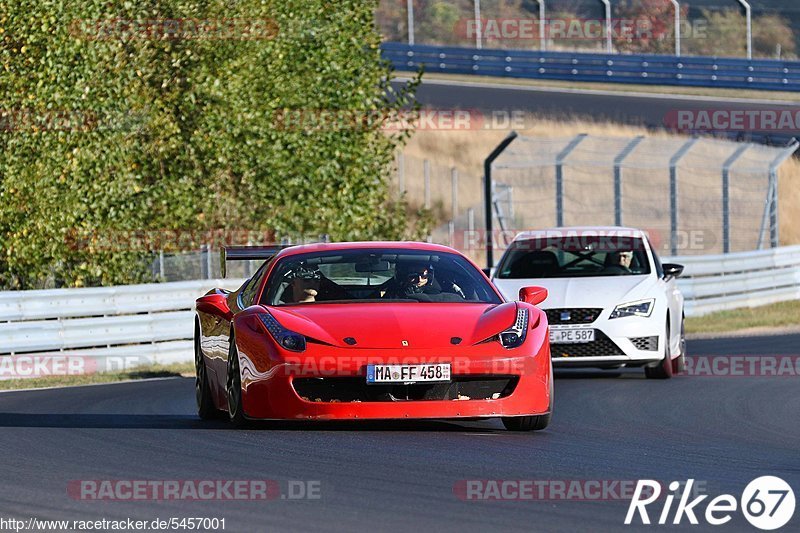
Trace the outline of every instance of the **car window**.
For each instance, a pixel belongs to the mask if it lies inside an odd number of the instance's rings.
[[[266,261],[246,283],[242,290],[240,295],[242,308],[244,309],[252,305],[257,292],[272,260],[272,259]]]
[[[273,306],[333,302],[375,302],[502,303],[500,298],[478,269],[459,254],[400,249],[357,249],[301,254],[281,258],[273,270],[261,299],[261,304]]]
[[[356,267],[357,263],[353,262],[342,262],[340,263],[320,264],[319,269],[326,278],[334,280],[339,284],[352,285],[374,285],[383,283],[389,280],[394,274],[393,265],[389,265],[390,269],[384,272],[357,272]]]
[[[643,240],[639,238],[599,236],[567,236],[537,238],[515,241],[503,256],[497,270],[497,279],[512,279],[636,275],[650,274],[650,266]]]

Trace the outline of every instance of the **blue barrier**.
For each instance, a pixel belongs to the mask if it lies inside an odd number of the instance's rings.
[[[388,42],[382,45],[383,56],[399,71],[416,71],[423,67],[428,72],[433,72],[518,78],[683,86],[790,91],[800,91],[800,61],[758,60],[696,56],[637,55],[558,52],[545,52],[534,50],[504,50],[430,46]]]

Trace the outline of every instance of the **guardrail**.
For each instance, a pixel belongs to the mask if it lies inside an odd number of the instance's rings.
[[[43,290],[0,293],[0,364],[4,356],[58,356],[103,360],[106,366],[128,367],[136,364],[192,361],[193,307],[195,299],[214,286],[238,287],[243,280],[227,279],[97,288]],[[672,257],[664,260],[684,264],[686,274],[677,282],[686,297],[686,316],[698,316],[716,311],[796,299],[800,299],[800,245],[769,250],[711,256]],[[10,377],[0,372],[0,379]]]
[[[712,312],[743,307],[751,307],[789,300],[800,299],[800,245],[767,250],[709,256],[677,256],[664,260],[686,266],[683,276],[678,280],[678,284],[686,300],[686,316],[701,316]]]
[[[0,293],[0,356],[11,355],[63,356],[89,360],[103,360],[104,369],[134,366],[144,363],[167,363],[192,361],[193,309],[195,299],[213,287],[238,287],[243,280],[225,279],[95,288],[40,290]],[[0,373],[0,378],[13,377]]]
[[[422,67],[429,72],[537,79],[665,85],[792,91],[800,90],[800,61],[789,61],[762,59],[754,60],[692,56],[603,54],[568,52],[551,52],[535,50],[511,50],[446,47],[388,42],[382,45],[383,56],[399,71],[417,71]]]

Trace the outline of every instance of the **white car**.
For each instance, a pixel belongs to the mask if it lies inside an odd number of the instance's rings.
[[[648,378],[667,378],[685,369],[684,300],[675,280],[683,272],[683,265],[661,264],[644,231],[619,227],[575,227],[526,232],[517,235],[492,272],[492,280],[507,300],[517,300],[520,288],[534,285],[548,288],[549,296],[540,306],[547,314],[550,330],[551,354],[554,366],[610,368],[643,366]]]

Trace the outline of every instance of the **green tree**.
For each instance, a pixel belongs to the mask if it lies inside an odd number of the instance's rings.
[[[257,230],[271,235],[328,233],[334,240],[415,237],[426,229],[408,224],[405,205],[390,198],[387,180],[394,154],[410,133],[403,129],[388,134],[382,127],[386,119],[408,105],[413,84],[396,94],[389,85],[390,67],[380,59],[379,36],[372,21],[377,1],[247,0],[242,2],[173,0],[59,2],[55,0],[7,0],[0,8],[0,286],[25,289],[46,285],[73,286],[135,282],[149,279],[150,253],[126,239],[135,231],[192,231],[216,228]],[[341,115],[374,118],[337,126],[302,123],[288,126],[282,117],[298,111],[305,116],[317,116],[322,110]],[[157,39],[133,23],[163,19],[180,22],[182,28],[202,27],[176,35],[161,27]],[[238,21],[236,28],[226,33],[212,25],[224,19]],[[200,245],[189,238],[180,245]]]

